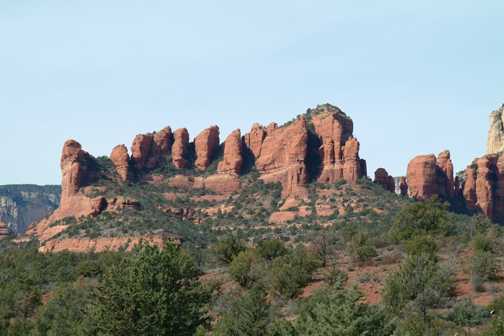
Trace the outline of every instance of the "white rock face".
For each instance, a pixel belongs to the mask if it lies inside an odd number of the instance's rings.
[[[487,149],[487,154],[493,154],[498,153],[504,150],[504,104],[497,110],[492,112],[490,116],[490,127],[488,136]]]

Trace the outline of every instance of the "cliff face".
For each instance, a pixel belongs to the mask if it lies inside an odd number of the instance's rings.
[[[492,112],[490,116],[490,127],[488,135],[487,150],[487,154],[495,154],[504,150],[504,103],[500,108]]]
[[[141,202],[123,197],[119,189],[134,185],[150,184],[155,185],[165,183],[166,188],[181,190],[200,190],[199,193],[211,193],[207,196],[227,198],[234,192],[241,192],[244,185],[255,179],[264,183],[281,186],[281,196],[276,202],[288,199],[308,200],[308,182],[318,182],[324,184],[333,184],[338,181],[345,181],[354,186],[359,179],[366,176],[366,163],[359,157],[360,144],[353,134],[353,123],[350,117],[335,106],[324,104],[312,109],[283,126],[272,123],[267,126],[253,125],[251,131],[243,136],[239,128],[227,136],[225,142],[221,144],[218,126],[212,126],[199,133],[191,143],[188,129],[180,128],[173,132],[169,126],[158,132],[137,135],[132,142],[131,155],[125,145],[116,145],[108,159],[98,159],[87,153],[77,141],[69,140],[64,144],[61,159],[62,185],[60,206],[50,217],[32,227],[27,234],[36,235],[43,243],[59,235],[68,228],[65,218],[97,217],[103,212],[116,213],[134,203],[137,209],[143,208]],[[160,202],[158,208],[170,214],[186,213],[163,208]],[[213,210],[199,212],[219,213]]]
[[[4,223],[9,229],[9,231],[15,234],[20,234],[24,233],[27,227],[33,223],[38,221],[52,213],[59,205],[60,195],[60,186],[13,185],[0,186],[0,222]]]

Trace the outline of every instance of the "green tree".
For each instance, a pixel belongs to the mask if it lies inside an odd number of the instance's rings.
[[[264,240],[259,242],[256,248],[258,254],[264,259],[268,261],[272,261],[274,259],[285,255],[288,251],[283,242],[279,240]]]
[[[258,288],[253,288],[246,293],[232,304],[215,328],[214,335],[219,336],[262,336],[267,335],[268,327],[271,321],[271,308],[266,301],[266,296],[263,290]]]
[[[257,268],[259,267],[260,258],[257,253],[254,249],[249,249],[242,252],[235,257],[231,263],[229,267],[229,272],[233,279],[238,282],[241,286],[246,287],[251,287],[258,278]]]
[[[209,294],[197,280],[200,273],[189,256],[180,249],[169,243],[162,249],[146,245],[136,248],[132,254],[121,263],[112,268],[106,273],[97,293],[97,302],[93,308],[92,315],[99,335],[121,336],[126,335],[193,335],[198,327],[206,322],[205,308],[210,299]]]
[[[398,271],[390,276],[386,281],[383,296],[384,303],[388,310],[394,314],[400,315],[406,306],[413,307],[419,311],[426,320],[427,318],[428,309],[435,307],[443,303],[443,301],[452,295],[453,287],[453,279],[451,273],[446,269],[439,266],[438,262],[426,254],[407,256]]]
[[[423,202],[417,202],[411,205],[404,207],[398,214],[395,219],[391,229],[391,234],[392,238],[398,241],[407,240],[417,235],[437,234],[446,232],[448,223],[448,218],[447,205],[440,203],[437,198],[432,198]]]
[[[219,261],[225,264],[230,264],[234,257],[235,257],[241,252],[247,249],[246,248],[242,241],[235,236],[231,235],[221,240],[214,245],[212,249],[215,255]]]
[[[392,331],[388,324],[384,313],[377,307],[363,304],[361,294],[353,290],[340,290],[336,288],[330,288],[321,291],[307,301],[302,307],[298,319],[293,323],[294,331],[294,335],[305,336],[333,335],[344,336],[352,336],[371,335],[376,336],[391,335]]]

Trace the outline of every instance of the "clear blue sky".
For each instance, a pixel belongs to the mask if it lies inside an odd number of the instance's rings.
[[[387,1],[339,0],[214,1],[96,0],[17,0],[0,2],[0,183],[60,183],[59,160],[61,146],[66,139],[75,138],[93,155],[109,154],[114,145],[124,143],[129,146],[135,134],[159,129],[166,125],[189,128],[192,137],[200,130],[212,124],[220,125],[223,137],[237,127],[246,133],[254,122],[287,121],[316,104],[329,102],[339,106],[354,119],[356,135],[361,142],[361,156],[367,159],[370,173],[382,165],[395,175],[404,175],[409,158],[422,153],[437,153],[446,148],[452,151],[457,170],[461,170],[474,158],[484,153],[489,113],[504,102],[504,0]]]

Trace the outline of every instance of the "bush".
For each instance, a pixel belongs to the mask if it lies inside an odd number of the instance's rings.
[[[441,305],[446,299],[452,295],[453,287],[453,279],[451,274],[448,270],[441,268],[435,260],[426,255],[419,255],[417,256],[408,256],[402,264],[398,272],[391,275],[386,281],[384,289],[383,298],[385,306],[392,312],[399,315],[407,305],[412,305],[421,312],[423,316],[427,316],[427,309]]]
[[[460,326],[467,327],[472,327],[480,325],[484,323],[490,316],[489,311],[475,305],[468,299],[466,299],[456,304],[453,309],[448,316],[448,320],[453,322]]]
[[[351,239],[348,245],[348,249],[349,253],[352,257],[355,262],[363,263],[367,262],[373,258],[377,256],[377,252],[374,246],[366,234],[362,233],[356,233]]]
[[[417,202],[411,205],[405,207],[397,214],[390,232],[393,239],[399,241],[407,240],[417,235],[438,234],[447,233],[448,225],[448,219],[447,206],[439,202],[435,197],[431,199],[423,202]]]
[[[276,258],[286,255],[288,251],[283,242],[279,240],[264,240],[259,242],[256,248],[258,254],[264,259],[268,261],[272,261]]]
[[[278,258],[274,260],[270,271],[270,288],[274,294],[275,294],[288,299],[295,297],[299,292],[312,278],[313,272],[322,264],[315,254],[307,252],[304,248],[298,247],[287,255]]]
[[[219,322],[216,327],[213,334],[217,336],[260,336],[267,335],[267,328],[271,321],[271,308],[267,303],[265,294],[261,289],[255,288],[250,290],[235,302],[231,306]]]
[[[290,335],[327,335],[350,336],[371,335],[376,336],[391,335],[392,331],[389,327],[384,314],[376,307],[366,305],[362,303],[362,298],[359,292],[351,290],[341,290],[331,288],[320,291],[307,301],[302,307],[298,318],[293,325],[294,332]]]
[[[242,252],[235,257],[231,263],[229,267],[229,272],[233,279],[238,282],[242,286],[248,288],[252,286],[258,279],[258,275],[254,271],[255,268],[258,267],[259,257],[256,251],[252,249],[247,250]]]
[[[473,287],[479,291],[483,290],[482,286],[484,282],[497,279],[497,263],[495,255],[491,252],[477,251],[472,258],[471,267]]]
[[[193,335],[198,327],[206,322],[206,316],[204,309],[210,298],[209,294],[201,285],[198,280],[200,273],[189,256],[175,246],[167,243],[162,251],[156,247],[144,245],[136,248],[134,252],[120,264],[113,267],[107,272],[97,294],[97,300],[92,310],[92,319],[97,330],[98,335]]]
[[[413,256],[426,255],[430,258],[436,260],[437,256],[438,248],[436,243],[431,236],[417,236],[410,240],[405,243],[405,247],[407,254]]]
[[[245,250],[246,248],[242,241],[237,238],[238,237],[232,236],[228,236],[214,245],[213,247],[213,251],[219,261],[225,264],[230,264],[234,257],[235,257],[241,252]]]

